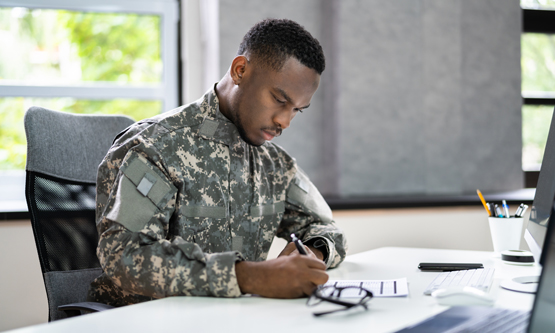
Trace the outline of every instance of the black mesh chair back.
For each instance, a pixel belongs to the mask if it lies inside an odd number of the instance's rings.
[[[33,226],[37,248],[43,273],[47,272],[68,271],[100,267],[95,252],[98,239],[94,222],[95,216],[95,184],[83,182],[75,182],[34,172],[27,172],[26,179],[26,192],[31,214],[34,221]]]
[[[95,194],[97,168],[111,145],[115,136],[134,122],[131,118],[124,116],[92,115],[78,115],[50,110],[38,107],[32,107],[26,112],[24,120],[28,146],[26,170],[26,197],[49,305],[49,321],[65,318],[67,314],[57,309],[61,305],[86,301],[87,292],[91,282],[102,273],[96,254],[98,238],[95,222]]]

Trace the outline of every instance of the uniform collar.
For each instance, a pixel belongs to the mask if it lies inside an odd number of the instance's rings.
[[[231,146],[241,145],[245,142],[241,138],[235,125],[227,118],[222,114],[219,108],[219,100],[213,87],[211,90],[206,93],[200,101],[199,107],[203,116],[203,120],[198,129],[198,135],[203,138],[225,144]]]

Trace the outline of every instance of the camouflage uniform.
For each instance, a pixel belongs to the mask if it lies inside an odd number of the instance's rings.
[[[89,300],[119,306],[174,295],[207,295],[225,297],[241,296],[235,273],[235,263],[242,260],[255,261],[266,260],[274,235],[290,240],[290,234],[295,233],[307,244],[320,247],[325,254],[327,267],[335,267],[345,258],[346,244],[343,234],[333,223],[330,209],[314,186],[297,166],[295,160],[277,145],[267,142],[259,147],[249,145],[241,139],[236,128],[219,110],[219,100],[212,89],[198,101],[133,125],[118,136],[98,170],[97,189],[97,227],[100,237],[97,251],[104,273],[92,283],[89,293]]]

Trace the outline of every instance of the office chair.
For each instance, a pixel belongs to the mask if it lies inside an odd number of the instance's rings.
[[[110,147],[115,136],[135,121],[125,116],[97,115],[79,115],[49,110],[39,107],[30,107],[25,115],[24,120],[27,142],[26,185],[25,193],[48,300],[50,321],[78,315],[82,312],[94,312],[112,308],[104,304],[85,302],[90,283],[103,272],[96,255],[98,239],[95,221],[95,194],[97,168]]]

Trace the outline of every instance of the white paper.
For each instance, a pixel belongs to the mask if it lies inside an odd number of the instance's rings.
[[[386,280],[330,280],[324,285],[334,285],[337,287],[342,287],[351,286],[362,287],[372,292],[374,297],[397,297],[408,296],[408,283],[406,278],[398,278],[400,279]],[[360,297],[355,289],[351,293],[350,290],[345,290],[341,295],[341,297]]]

